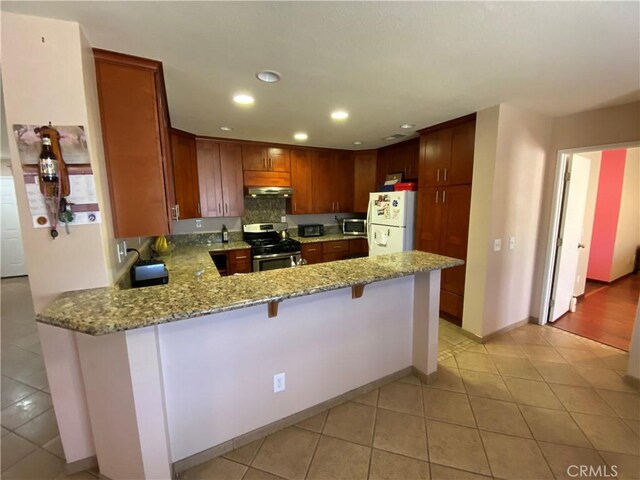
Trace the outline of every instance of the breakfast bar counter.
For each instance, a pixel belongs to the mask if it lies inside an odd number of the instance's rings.
[[[177,249],[166,261],[170,277],[169,284],[135,289],[102,288],[67,293],[50,305],[37,316],[37,321],[91,335],[100,335],[139,328],[257,305],[278,302],[291,298],[359,285],[461,265],[462,261],[448,257],[416,251],[362,258],[224,277],[220,277],[208,253],[211,247],[185,246]]]
[[[60,297],[38,315],[38,328],[65,456],[70,463],[97,459],[101,474],[110,479],[171,479],[179,472],[293,424],[411,372],[426,381],[437,371],[440,270],[462,264],[461,260],[415,251],[223,277],[215,270],[207,246],[178,246],[166,262],[171,277],[168,285],[131,289],[108,288],[71,292]],[[275,377],[287,376],[278,391]]]

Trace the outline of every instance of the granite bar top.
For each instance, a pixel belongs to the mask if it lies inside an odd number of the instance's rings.
[[[170,273],[170,284],[126,290],[103,288],[68,292],[53,302],[36,317],[38,322],[92,335],[100,335],[150,326],[263,304],[364,284],[462,265],[464,261],[429,253],[414,251],[368,257],[232,276],[220,277],[209,255],[210,246],[179,247],[165,260]],[[223,247],[233,250],[233,243]]]
[[[337,233],[335,234],[329,234],[317,237],[304,237],[292,236],[291,238],[298,241],[302,244],[314,243],[330,241],[345,240],[367,239],[367,235],[345,235],[341,233]]]

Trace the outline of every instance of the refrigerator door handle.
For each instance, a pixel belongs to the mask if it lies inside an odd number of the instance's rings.
[[[371,224],[371,199],[369,199],[369,202],[367,212],[366,226],[367,230],[367,237],[369,252],[371,251],[371,237],[372,233]]]

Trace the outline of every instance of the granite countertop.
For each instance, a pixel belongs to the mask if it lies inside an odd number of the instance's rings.
[[[302,244],[314,243],[330,241],[344,240],[367,239],[367,235],[345,235],[341,233],[337,233],[335,234],[329,234],[317,237],[304,237],[292,236],[291,238],[298,241]]]
[[[327,291],[461,265],[464,261],[429,253],[414,251],[368,257],[232,276],[220,277],[209,255],[212,246],[177,247],[173,254],[164,259],[170,272],[170,284],[126,290],[114,288],[90,289],[65,293],[36,316],[38,322],[92,335],[100,335],[139,328],[257,305]],[[221,247],[228,250],[234,249],[233,243]]]

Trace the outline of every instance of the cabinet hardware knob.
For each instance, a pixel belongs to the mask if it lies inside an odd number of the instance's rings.
[[[439,195],[439,191],[436,190],[435,201],[435,203],[438,203]]]
[[[236,260],[245,259],[247,258],[246,254],[245,256],[238,256],[237,255]]]
[[[225,201],[225,213],[228,213],[228,205]]]
[[[436,181],[439,182],[440,180],[440,169],[437,169],[437,176]]]
[[[446,190],[443,190],[442,203],[446,203]]]
[[[218,205],[218,213],[221,214],[222,212],[221,208],[221,204],[219,202]]]

